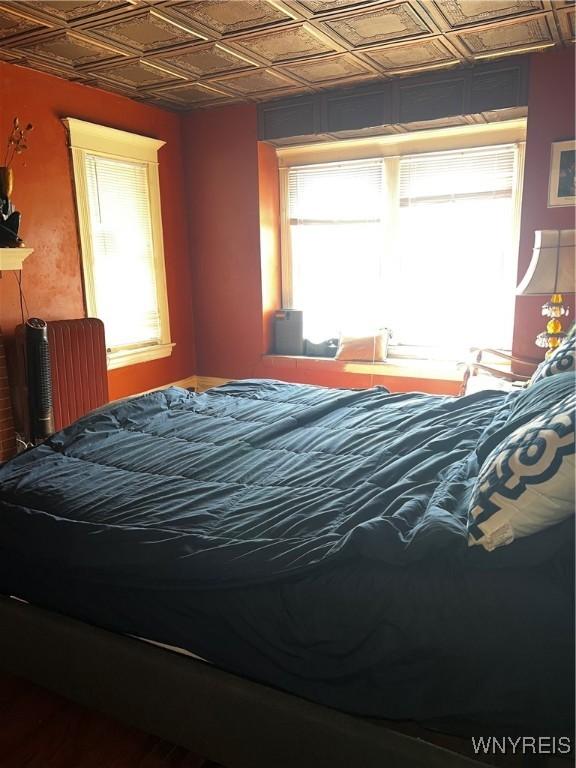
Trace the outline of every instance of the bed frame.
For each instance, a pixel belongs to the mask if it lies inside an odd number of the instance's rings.
[[[7,672],[30,680],[83,705],[93,708],[231,768],[444,768],[478,768],[477,761],[422,740],[390,729],[377,721],[351,716],[223,671],[209,664],[130,637],[121,635],[6,597],[0,597],[0,667]]]

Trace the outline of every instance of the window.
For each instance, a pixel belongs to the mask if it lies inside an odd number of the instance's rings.
[[[164,264],[157,161],[157,152],[164,142],[67,118],[66,123],[70,133],[82,253],[85,295],[88,314],[104,321],[109,358],[109,369],[170,355],[173,346],[170,342],[169,323]]]
[[[519,141],[425,152],[434,143],[419,141],[418,152],[411,152],[409,140],[393,155],[324,163],[294,164],[281,168],[283,227],[283,306],[304,310],[304,336],[315,342],[343,334],[367,335],[384,326],[393,330],[393,355],[457,358],[471,345],[511,349],[518,232],[519,196],[523,145]]]

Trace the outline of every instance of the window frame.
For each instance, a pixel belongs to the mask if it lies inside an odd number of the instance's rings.
[[[290,167],[378,158],[395,164],[395,175],[399,177],[399,162],[402,156],[424,153],[445,152],[509,144],[514,144],[517,148],[515,173],[512,193],[514,204],[512,236],[517,250],[519,245],[527,122],[526,118],[481,125],[470,125],[426,130],[410,133],[319,144],[294,146],[277,149],[279,171],[280,215],[281,288],[282,308],[293,309],[292,259],[289,212],[288,174]],[[455,359],[445,355],[444,350],[421,345],[397,345],[392,341],[388,348],[388,357],[410,360]],[[386,241],[383,246],[383,259],[387,248]]]
[[[170,356],[175,345],[171,340],[163,239],[159,176],[158,150],[165,145],[164,141],[72,118],[64,118],[63,122],[68,131],[73,173],[82,264],[85,306],[88,316],[98,317],[97,302],[94,277],[94,257],[92,244],[85,160],[86,155],[95,155],[121,161],[135,162],[146,165],[157,299],[160,325],[160,341],[156,343],[137,343],[107,349],[107,366],[109,370]]]

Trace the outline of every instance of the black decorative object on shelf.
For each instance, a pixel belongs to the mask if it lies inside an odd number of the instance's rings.
[[[22,128],[17,117],[13,121],[12,129],[8,139],[4,161],[4,165],[0,167],[0,247],[17,247],[24,244],[18,235],[21,217],[20,211],[16,211],[11,200],[14,184],[14,173],[11,165],[16,155],[21,153],[27,149],[27,134],[34,128],[30,123]]]
[[[10,199],[13,187],[13,173],[11,168],[5,166],[0,168],[0,247],[16,247],[22,244],[18,234],[20,219],[20,213],[14,210],[14,207]]]
[[[333,338],[318,343],[314,343],[307,339],[304,340],[304,356],[319,357],[334,358],[338,350],[339,342],[339,338]]]

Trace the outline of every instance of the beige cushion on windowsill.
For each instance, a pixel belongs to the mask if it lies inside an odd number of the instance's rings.
[[[336,360],[347,361],[376,362],[380,362],[385,361],[387,356],[388,336],[387,330],[385,333],[361,337],[342,336],[339,345],[335,358]]]

